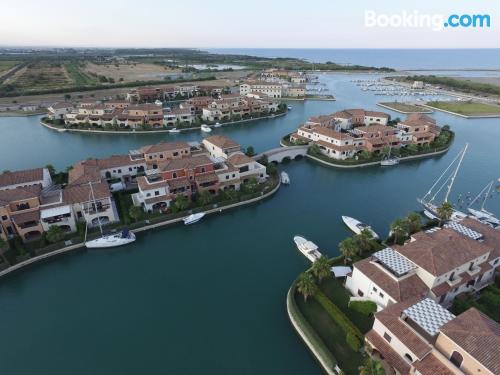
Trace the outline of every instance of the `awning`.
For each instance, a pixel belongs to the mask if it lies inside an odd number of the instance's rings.
[[[337,278],[344,277],[352,271],[350,267],[342,266],[334,266],[336,267],[331,267],[331,272],[333,272],[335,277]]]
[[[57,216],[66,214],[70,214],[70,207],[66,205],[67,206],[61,206],[47,209],[43,209],[41,212],[41,219]]]

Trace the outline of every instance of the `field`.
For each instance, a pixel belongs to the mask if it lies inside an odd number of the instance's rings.
[[[5,72],[15,66],[21,62],[18,61],[4,60],[0,60],[0,76]]]
[[[16,72],[13,76],[6,80],[3,84],[8,84],[24,92],[65,87],[71,86],[73,82],[68,73],[62,64],[54,62],[34,62]]]
[[[88,62],[83,69],[88,75],[96,77],[102,76],[117,82],[132,82],[137,81],[160,80],[169,75],[175,75],[181,72],[161,65],[146,63],[115,63],[99,64]]]
[[[97,84],[97,79],[94,78],[82,71],[82,65],[75,63],[70,63],[65,64],[65,68],[68,74],[76,86],[85,86]]]
[[[377,103],[381,106],[386,107],[395,111],[403,113],[431,113],[432,111],[426,108],[416,105],[408,103],[396,102],[380,102],[382,103]]]
[[[469,101],[465,102],[458,101],[454,102],[433,101],[427,103],[428,106],[462,115],[467,116],[500,116],[500,105],[480,103],[474,102]]]

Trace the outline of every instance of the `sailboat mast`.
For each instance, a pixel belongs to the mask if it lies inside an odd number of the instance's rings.
[[[490,194],[491,189],[494,181],[492,181],[488,184],[486,193],[485,193],[483,201],[480,209],[481,209],[482,212],[484,209],[485,204],[487,199]]]
[[[89,182],[90,189],[92,200],[92,202],[95,208],[95,209],[97,213],[97,204],[95,199],[94,190],[93,192],[92,182]],[[101,234],[102,236],[103,234],[102,226],[101,224],[99,216],[98,218],[98,223]]]
[[[448,202],[448,198],[455,180],[457,174],[462,162],[468,147],[468,143],[466,143],[466,144],[463,151],[457,166],[451,178],[450,183],[448,186],[448,188],[447,192],[445,196],[444,202]]]

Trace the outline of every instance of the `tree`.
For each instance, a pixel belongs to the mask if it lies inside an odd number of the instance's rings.
[[[437,212],[438,216],[441,221],[446,221],[450,219],[453,213],[453,206],[448,202],[443,202],[442,205],[437,208]]]
[[[383,147],[383,148],[381,152],[382,156],[384,157],[388,156],[391,151],[391,148],[387,146]]]
[[[251,157],[255,155],[255,152],[253,146],[248,146],[245,153],[247,156]]]
[[[416,154],[414,153],[418,152],[418,146],[415,144],[410,144],[406,146],[406,149],[409,154]]]
[[[320,147],[316,144],[312,144],[309,148],[308,150],[309,154],[313,156],[317,156],[321,155],[321,151]]]
[[[384,375],[386,374],[384,369],[381,363],[380,362],[373,359],[369,358],[365,364],[365,365],[359,368],[359,374],[362,375]]]
[[[372,156],[371,152],[367,151],[368,150],[363,150],[360,154],[360,158],[364,160],[367,160],[371,158]]]
[[[211,194],[207,189],[199,194],[198,200],[201,205],[203,206],[208,205],[212,200],[212,196]]]
[[[361,233],[354,236],[358,249],[358,250],[360,254],[364,252],[370,251],[372,247],[372,245],[371,241],[373,240],[373,236],[371,232],[369,230],[365,229],[360,232]]]
[[[65,94],[64,96],[65,100],[67,100],[71,99],[71,95],[69,94]]]
[[[237,198],[238,194],[238,193],[235,189],[231,189],[231,188],[227,190],[224,193],[228,200],[235,200]]]
[[[273,163],[269,163],[266,168],[266,173],[269,175],[273,176],[277,174],[278,173],[278,169],[276,165]]]
[[[350,258],[355,255],[358,251],[357,243],[356,242],[354,238],[350,237],[348,237],[341,242],[339,243],[339,247],[340,251],[344,257],[344,263],[347,264],[347,258]]]
[[[175,201],[174,205],[178,211],[182,211],[186,210],[189,206],[189,201],[187,197],[181,194],[177,196]]]
[[[141,207],[135,206],[131,206],[129,209],[129,215],[135,222],[139,221],[142,217],[144,213],[143,209]]]
[[[421,230],[422,226],[421,220],[421,216],[417,213],[416,212],[412,212],[407,216],[406,220],[407,220],[409,234],[412,234],[417,232]]]
[[[314,281],[314,280],[313,276],[309,273],[307,272],[303,272],[305,273],[300,274],[296,286],[298,292],[304,297],[304,301],[307,301],[308,297],[312,296],[316,293],[318,288]]]
[[[9,245],[7,241],[3,240],[0,236],[0,257],[1,257],[3,262],[7,264],[9,264],[9,263],[5,256],[5,252],[9,249]]]
[[[390,229],[394,238],[394,242],[398,244],[401,244],[404,240],[408,234],[408,223],[406,220],[402,219],[397,219],[390,225]]]
[[[50,176],[53,177],[56,173],[55,167],[53,165],[49,164],[48,164],[44,167],[47,169],[48,169]]]
[[[64,233],[60,227],[56,225],[51,225],[46,233],[46,237],[49,242],[54,243],[61,241],[64,237]]]
[[[258,183],[257,179],[255,177],[251,177],[248,181],[248,182],[244,184],[244,188],[246,192],[251,193],[255,192],[256,188],[257,190]]]
[[[322,256],[314,262],[312,268],[312,272],[314,275],[320,282],[325,278],[329,277],[331,274],[330,265],[327,258],[324,256]]]

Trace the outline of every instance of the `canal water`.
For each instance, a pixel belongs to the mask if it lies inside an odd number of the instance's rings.
[[[283,187],[274,197],[255,205],[208,217],[198,224],[188,227],[178,225],[139,235],[136,243],[125,248],[107,251],[84,251],[50,260],[0,280],[0,374],[135,374],[140,373],[163,374],[320,374],[321,370],[291,327],[286,314],[285,298],[290,282],[309,265],[295,248],[291,237],[299,233],[317,243],[322,252],[330,256],[338,255],[337,245],[348,233],[341,221],[341,215],[353,216],[371,225],[384,237],[392,220],[419,208],[415,198],[423,195],[467,141],[470,147],[452,194],[452,201],[461,193],[473,195],[492,179],[500,177],[499,162],[500,119],[468,120],[437,112],[435,117],[441,125],[449,124],[456,133],[456,139],[450,151],[443,156],[401,164],[391,168],[374,167],[350,170],[330,169],[307,160],[293,161],[281,166],[291,177],[291,185]],[[36,167],[51,163],[60,170],[78,160],[120,153],[162,140],[200,140],[200,132],[152,135],[90,135],[53,132],[39,125],[37,117],[23,118],[0,118],[0,170]],[[376,79],[376,75],[357,75],[335,74],[321,77],[337,98],[336,102],[321,101],[289,102],[294,107],[286,117],[216,129],[211,134],[224,134],[247,146],[252,145],[258,152],[278,146],[280,137],[292,131],[311,115],[329,113],[344,108],[360,107],[376,110],[376,102],[383,98],[361,90],[352,83],[352,79]],[[500,202],[495,191],[487,207],[500,215]]]

